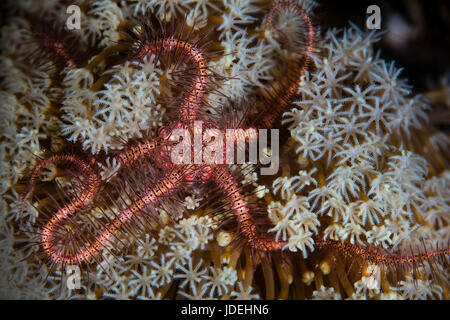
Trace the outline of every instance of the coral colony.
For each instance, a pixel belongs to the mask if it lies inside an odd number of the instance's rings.
[[[352,25],[345,29],[321,32],[314,18],[315,0],[268,1],[246,0],[169,0],[27,1],[10,1],[13,15],[2,29],[0,105],[2,136],[1,144],[0,297],[32,299],[215,299],[449,299],[448,279],[450,185],[448,136],[427,125],[427,101],[414,93],[393,62],[382,60],[372,47],[381,34],[363,31]]]

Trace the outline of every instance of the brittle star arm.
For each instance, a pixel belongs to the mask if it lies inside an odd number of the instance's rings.
[[[137,56],[138,60],[148,55],[154,54],[159,55],[173,51],[178,52],[187,57],[195,67],[195,75],[191,86],[180,107],[179,117],[181,122],[191,122],[196,118],[208,83],[207,62],[203,52],[196,45],[184,40],[176,39],[174,36],[170,37],[157,39],[150,43],[143,46]]]
[[[55,155],[44,160],[35,167],[31,176],[27,193],[25,195],[21,201],[20,214],[22,213],[24,203],[30,198],[33,193],[37,177],[40,171],[49,164],[55,162],[67,162],[75,165],[86,178],[87,188],[85,192],[80,195],[77,199],[73,201],[63,208],[58,211],[58,216],[62,217],[66,217],[71,214],[76,210],[87,205],[95,196],[100,186],[100,178],[92,167],[84,161],[72,155]]]
[[[229,199],[233,213],[236,217],[239,225],[240,230],[245,237],[252,248],[259,251],[270,251],[282,249],[287,243],[285,242],[277,242],[274,240],[262,237],[258,230],[249,208],[248,204],[244,196],[240,191],[238,184],[233,176],[225,166],[212,166],[211,169],[212,174],[211,179],[218,185],[222,192],[226,195],[226,199]]]
[[[152,186],[146,189],[141,197],[119,212],[112,222],[106,225],[102,231],[93,240],[89,240],[83,247],[78,247],[75,252],[67,252],[62,248],[56,248],[54,235],[56,231],[57,226],[77,211],[80,207],[70,203],[58,211],[47,223],[43,228],[40,239],[42,247],[47,255],[55,264],[66,265],[88,263],[97,257],[109,242],[110,243],[116,232],[124,225],[132,221],[141,212],[150,205],[154,205],[163,197],[167,196],[180,187],[185,175],[192,171],[192,166],[188,165],[176,168],[162,178]]]
[[[411,253],[410,255],[398,255],[391,253],[356,245],[346,241],[327,240],[317,236],[314,239],[315,246],[319,249],[328,248],[333,248],[340,252],[343,256],[348,256],[352,258],[360,258],[374,265],[381,265],[390,266],[394,265],[398,267],[409,267],[425,261],[440,259],[440,258],[445,259],[450,253],[450,248],[437,248],[434,250],[427,250],[424,247],[423,251],[416,254]]]
[[[252,248],[258,251],[270,251],[279,250],[288,245],[286,241],[277,242],[272,239],[262,237],[258,231],[254,220],[251,215],[249,207],[235,179],[225,166],[211,166],[211,178],[219,187],[229,200],[233,214],[236,216],[241,233],[246,237],[247,241]],[[335,248],[343,255],[367,261],[374,265],[383,265],[387,266],[408,267],[427,261],[439,259],[445,259],[450,253],[450,248],[437,248],[434,250],[426,250],[425,248],[417,254],[401,255],[381,251],[353,244],[347,241],[326,240],[319,236],[314,236],[314,244],[317,249]]]
[[[125,149],[118,154],[115,158],[120,164],[121,167],[126,167],[131,165],[137,161],[144,157],[150,156],[154,152],[158,145],[160,145],[159,141],[155,140],[147,140],[144,142],[139,144]]]
[[[180,121],[172,125],[181,127],[181,123],[189,123],[196,119],[200,108],[206,87],[208,83],[208,77],[206,59],[203,52],[196,45],[189,42],[177,39],[173,37],[159,38],[149,44],[145,44],[137,55],[137,59],[141,59],[145,56],[153,54],[159,55],[173,51],[179,52],[190,60],[194,64],[196,73],[189,91],[184,98],[179,113]],[[160,139],[148,141],[126,149],[118,155],[116,157],[121,166],[128,166],[141,158],[150,155],[157,147],[168,143],[166,138],[170,136],[170,132],[164,132],[160,129]],[[167,131],[171,130],[170,126],[162,129]]]
[[[285,89],[283,93],[277,94],[275,98],[269,101],[272,107],[269,113],[261,119],[260,124],[266,128],[272,128],[275,122],[288,105],[290,101],[296,94],[301,78],[305,73],[309,66],[311,59],[310,55],[312,54],[314,49],[315,31],[309,14],[296,4],[285,1],[277,3],[273,6],[268,15],[268,26],[272,33],[283,36],[282,32],[273,26],[273,17],[276,12],[283,8],[295,11],[305,22],[307,31],[305,47],[303,57],[301,64],[295,72],[295,75],[293,76],[289,86]]]

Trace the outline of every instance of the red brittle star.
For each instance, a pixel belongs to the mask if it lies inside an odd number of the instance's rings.
[[[84,173],[88,186],[84,193],[57,211],[41,230],[40,243],[45,253],[53,263],[61,266],[92,262],[113,239],[116,233],[134,220],[139,213],[149,206],[156,206],[160,200],[177,190],[187,182],[206,183],[210,181],[216,184],[227,200],[238,222],[240,231],[245,237],[250,247],[259,252],[267,252],[283,249],[287,243],[275,241],[267,235],[259,232],[249,206],[239,184],[226,165],[190,164],[184,165],[166,164],[165,174],[159,181],[145,189],[138,198],[118,213],[114,219],[93,239],[88,239],[85,245],[73,251],[58,247],[55,242],[56,230],[60,223],[73,216],[79,210],[87,205],[95,198],[101,183],[92,165],[74,156],[61,155],[49,158],[36,167],[30,181],[31,188],[23,200],[28,199],[31,195],[38,172],[47,164],[54,161],[64,161],[72,163]],[[208,71],[207,60],[203,52],[196,44],[172,35],[162,33],[146,42],[142,42],[134,57],[140,59],[152,55],[159,56],[175,52],[182,55],[194,66],[195,74],[179,108],[178,120],[161,129],[159,137],[154,140],[148,140],[125,150],[116,156],[116,160],[125,168],[141,159],[160,155],[166,158],[169,148],[172,129],[184,129],[192,131],[194,121],[199,120],[205,121],[210,128],[218,128],[214,123],[210,123],[202,111],[206,89],[210,81]],[[271,128],[296,94],[301,77],[309,66],[310,58],[314,48],[315,32],[309,15],[297,5],[290,2],[279,2],[268,12],[268,26],[275,35],[285,37],[282,32],[276,29],[273,24],[273,15],[281,9],[291,10],[302,18],[306,26],[306,42],[302,59],[286,87],[267,102],[274,108],[263,115],[258,123],[258,127]],[[375,264],[409,264],[449,253],[449,249],[436,250],[417,255],[398,257],[340,242],[323,240],[316,236],[315,241],[317,248],[334,247],[348,255],[359,256]],[[59,45],[48,46],[67,61],[67,66],[71,68],[75,66],[69,54]],[[162,155],[155,152],[167,153]]]

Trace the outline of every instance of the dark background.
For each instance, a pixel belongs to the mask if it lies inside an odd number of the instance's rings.
[[[381,30],[386,31],[390,35],[385,34],[382,41],[375,46],[382,50],[382,57],[388,60],[395,60],[397,65],[404,68],[402,75],[408,78],[414,86],[415,91],[420,92],[428,90],[439,82],[439,78],[447,74],[450,78],[450,1],[444,0],[399,0],[395,1],[379,0],[348,0],[344,1],[328,0],[320,0],[321,6],[317,8],[319,22],[324,29],[331,27],[347,27],[349,20],[355,23],[364,30],[366,29],[366,20],[368,16],[366,10],[369,5],[376,4],[381,8]],[[398,25],[391,21],[396,17],[409,24],[409,32],[403,32]]]
[[[395,60],[396,66],[403,68],[400,77],[408,79],[414,93],[423,93],[430,101],[432,109],[429,113],[430,125],[450,133],[450,0],[350,0],[341,1],[331,0],[320,0],[320,5],[315,12],[322,30],[333,27],[342,28],[348,26],[350,20],[358,25],[362,30],[366,30],[367,7],[373,4],[380,6],[381,16],[381,31],[385,32],[381,41],[375,44],[375,48],[381,50],[381,58],[390,61]],[[440,93],[438,99],[432,99],[436,92]]]

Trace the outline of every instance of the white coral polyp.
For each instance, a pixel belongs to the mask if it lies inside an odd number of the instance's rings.
[[[156,97],[159,93],[161,71],[158,67],[158,63],[154,62],[154,56],[146,57],[141,61],[128,61],[124,65],[112,67],[113,75],[109,82],[105,84],[104,89],[94,93],[89,88],[93,85],[92,74],[84,69],[77,69],[69,71],[64,81],[65,87],[65,95],[62,110],[66,112],[62,117],[65,121],[61,126],[63,133],[68,136],[68,140],[75,142],[80,138],[84,149],[89,149],[94,155],[103,149],[106,153],[111,149],[122,148],[117,136],[123,141],[135,137],[141,137],[143,131],[160,126],[164,110],[156,101]]]

